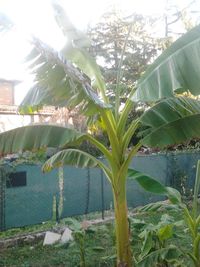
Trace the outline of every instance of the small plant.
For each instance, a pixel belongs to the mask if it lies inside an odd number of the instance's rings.
[[[135,260],[136,266],[140,267],[141,266],[158,266],[167,267],[173,263],[173,266],[182,266],[181,264],[180,257],[182,253],[180,249],[176,248],[174,245],[170,245],[168,241],[173,237],[175,237],[176,233],[176,226],[180,226],[183,222],[176,222],[173,217],[163,213],[159,222],[157,223],[150,223],[143,220],[137,219],[131,219],[131,223],[133,230],[133,232],[137,232],[139,238],[138,242],[142,243],[139,254]]]
[[[169,258],[172,263],[172,255],[176,252],[177,258],[183,253],[175,247],[170,246],[170,255],[169,255],[165,246],[165,240],[173,236],[173,225],[181,225],[186,227],[185,232],[190,234],[192,242],[192,251],[185,251],[184,254],[188,255],[192,261],[194,267],[199,267],[200,265],[200,216],[198,208],[198,197],[200,186],[200,159],[197,164],[197,168],[196,175],[192,205],[186,205],[181,198],[177,198],[178,202],[171,206],[175,208],[179,209],[183,216],[184,225],[182,222],[176,222],[172,224],[166,224],[162,229],[162,218],[160,223],[158,223],[157,226],[148,225],[140,235],[144,239],[142,248],[140,258],[145,257],[138,264],[138,266],[154,266],[152,264],[161,259],[167,264]],[[143,209],[143,211],[158,211],[161,207],[163,203],[157,203],[146,205]],[[176,260],[176,265],[172,266],[183,266],[185,265],[178,265],[181,263]],[[155,240],[157,240],[157,244],[160,246],[156,246]],[[160,265],[163,266],[169,266],[167,265]]]
[[[79,221],[75,219],[70,218],[66,220],[66,222],[69,226],[72,231],[73,240],[70,245],[72,246],[76,244],[77,245],[78,245],[80,260],[80,267],[86,267],[86,262],[85,258],[86,252],[85,243],[86,233],[89,232],[93,232],[96,230],[92,228],[89,229],[89,225],[86,221],[80,222]]]
[[[194,190],[194,194],[192,204],[192,209],[187,207],[184,203],[180,203],[181,208],[183,209],[185,221],[188,227],[189,232],[192,238],[192,248],[193,248],[192,252],[187,253],[191,258],[193,262],[195,267],[199,267],[200,265],[200,233],[199,229],[200,223],[200,215],[198,209],[198,195],[200,187],[200,160],[198,160],[197,167],[195,183]]]

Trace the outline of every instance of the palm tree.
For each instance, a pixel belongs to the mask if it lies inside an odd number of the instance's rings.
[[[196,100],[177,95],[180,93],[188,91],[195,95],[200,93],[200,77],[199,73],[200,67],[200,47],[199,26],[195,28],[177,41],[152,64],[133,89],[121,112],[120,109],[120,86],[116,87],[115,107],[112,106],[106,94],[106,85],[98,67],[87,51],[89,44],[87,37],[75,29],[68,20],[60,6],[54,5],[56,19],[63,32],[67,37],[68,43],[60,53],[56,52],[38,39],[33,39],[33,49],[28,58],[31,62],[30,66],[35,74],[35,85],[30,90],[21,105],[20,110],[25,113],[32,113],[44,105],[67,106],[72,108],[78,107],[81,113],[91,119],[98,117],[104,130],[107,134],[109,141],[109,147],[107,147],[88,133],[80,133],[75,130],[53,125],[33,125],[19,128],[0,134],[0,152],[1,156],[27,150],[35,151],[41,148],[55,147],[60,149],[57,153],[47,160],[43,166],[43,171],[49,171],[54,168],[65,165],[70,165],[78,167],[98,167],[103,170],[111,185],[114,199],[117,259],[117,266],[133,266],[129,237],[129,231],[126,196],[126,181],[128,176],[136,181],[145,189],[155,193],[165,194],[174,203],[180,201],[180,196],[177,191],[162,185],[155,180],[139,172],[129,168],[130,162],[141,146],[163,147],[181,142],[200,135],[200,103]],[[127,126],[127,120],[129,113],[138,101],[147,101],[152,103],[152,107],[145,112],[140,118],[134,120]],[[99,149],[107,160],[106,164],[87,153],[78,149],[74,148],[84,140],[88,141]],[[140,125],[147,126],[144,136],[135,146],[128,150],[129,143],[133,135]],[[118,82],[122,76],[119,71]]]

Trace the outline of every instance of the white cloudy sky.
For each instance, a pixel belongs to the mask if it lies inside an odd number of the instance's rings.
[[[30,78],[25,71],[25,67],[23,61],[30,48],[28,44],[28,39],[30,34],[34,34],[57,49],[61,48],[65,41],[59,32],[56,25],[53,20],[51,5],[51,0],[0,0],[0,12],[6,13],[16,24],[15,30],[8,34],[4,34],[0,36],[0,78],[15,79],[23,80],[22,84],[18,86],[16,101],[20,101],[24,93],[30,86]],[[135,12],[142,13],[145,15],[163,15],[167,0],[97,0],[61,0],[69,17],[76,26],[82,29],[86,28],[87,24],[92,22],[94,23],[100,15],[114,5],[122,9],[127,15]],[[193,0],[174,0],[181,9]],[[196,0],[196,9],[200,4],[200,0]]]

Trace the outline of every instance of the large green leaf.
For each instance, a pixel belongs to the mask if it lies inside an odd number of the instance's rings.
[[[54,155],[44,163],[43,167],[43,171],[48,172],[46,171],[50,171],[54,168],[66,165],[69,165],[81,168],[92,167],[98,167],[102,165],[102,163],[94,157],[91,155],[83,151],[81,151],[77,149],[66,149],[59,152]]]
[[[106,108],[110,108],[110,105],[104,102],[96,90],[91,85],[89,77],[82,72],[73,64],[62,53],[58,53],[37,39],[33,39],[33,49],[27,59],[32,61],[30,67],[35,75],[35,83],[21,104],[20,109],[23,112],[32,112],[38,109],[43,105],[66,106],[73,108],[78,106],[83,113],[91,115],[98,112],[99,109]]]
[[[152,147],[160,147],[162,148],[171,145],[180,143],[191,139],[200,137],[200,102],[196,100],[183,97],[178,98],[175,97],[167,99],[161,101],[153,107],[146,111],[143,116],[141,116],[140,120],[143,125],[148,127],[146,131],[147,134],[141,141],[142,144]]]
[[[131,179],[135,180],[143,189],[147,191],[155,194],[166,195],[173,204],[176,204],[181,202],[181,196],[179,192],[177,190],[170,187],[166,187],[156,180],[148,175],[140,172],[133,169],[129,169],[128,172],[128,177]]]
[[[88,52],[88,48],[90,47],[90,41],[88,37],[82,32],[76,29],[67,16],[63,8],[57,3],[53,3],[54,12],[56,21],[63,33],[67,38],[66,44],[62,51],[62,52],[66,58],[71,60],[74,63],[90,78],[93,88],[96,88],[99,93],[103,96],[105,96],[105,92],[106,88],[105,83],[99,68],[95,61]]]
[[[177,247],[171,245],[171,246],[165,248],[159,249],[150,253],[146,256],[139,262],[137,264],[138,267],[154,267],[158,266],[158,263],[163,263],[163,261],[164,261],[168,263],[177,263],[181,264],[183,262],[179,261],[180,256],[183,254]],[[178,264],[177,266],[179,266]]]
[[[161,56],[149,67],[145,73],[137,83],[137,89],[135,93],[132,98],[133,101],[155,101],[164,97],[172,97],[175,93],[188,91],[195,95],[200,94],[200,29],[200,25],[199,25],[193,29],[177,40],[170,48],[163,52]]]
[[[33,151],[37,150],[41,148],[51,147],[56,148],[64,148],[70,145],[74,145],[82,141],[86,136],[72,129],[69,129],[65,127],[61,127],[52,125],[45,125],[39,124],[37,125],[27,126],[14,129],[6,132],[0,133],[0,155],[3,155],[15,153],[28,150]]]

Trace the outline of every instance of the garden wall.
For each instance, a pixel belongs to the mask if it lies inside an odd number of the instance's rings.
[[[41,171],[41,166],[35,165],[21,165],[16,168],[10,179],[13,180],[9,183],[5,181],[5,175],[0,175],[0,229],[2,230],[14,227],[19,227],[27,225],[40,223],[52,219],[53,215],[53,205],[55,197],[59,202],[59,180],[58,169],[44,175]],[[110,209],[113,205],[111,190],[110,184],[99,169],[79,169],[71,167],[65,167],[63,170],[64,177],[63,200],[63,208],[62,217],[85,214],[90,212]],[[196,168],[196,163],[200,156],[200,151],[192,151],[194,152],[172,153],[149,155],[138,155],[133,160],[131,166],[136,169],[152,176],[164,184],[176,187],[184,191],[192,187],[194,183]],[[147,193],[133,181],[128,181],[127,188],[128,207],[134,207],[161,199],[161,197]]]

